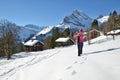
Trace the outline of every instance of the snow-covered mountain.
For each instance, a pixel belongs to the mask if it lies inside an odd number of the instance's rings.
[[[43,29],[45,27],[40,27],[35,25],[30,24],[23,26],[19,26],[19,36],[21,41],[25,41],[27,39],[32,37],[37,33]]]
[[[62,31],[66,29],[66,28],[70,28],[71,32],[73,32],[80,29],[80,28],[87,29],[89,26],[90,28],[91,22],[92,24],[93,19],[88,16],[84,13],[77,10],[74,10],[71,15],[67,16],[64,18],[63,19],[61,23],[56,26],[55,27],[59,27],[60,29],[60,31]],[[52,31],[54,27],[52,27],[54,26],[48,26],[46,27],[45,27],[40,31],[36,34],[35,34],[33,38],[37,37],[37,39],[41,39],[40,40],[45,38],[51,35],[52,35]]]
[[[45,27],[40,31],[35,34],[32,38],[35,39],[42,40],[46,38],[47,37],[52,35],[52,32],[54,27],[52,26],[47,26]]]
[[[103,23],[108,21],[109,16],[103,16],[102,18],[96,19],[100,22]]]
[[[89,27],[93,20],[92,18],[91,18],[83,12],[82,11],[74,10],[71,15],[65,17],[61,23],[56,26],[62,28],[67,28],[67,27],[80,29],[81,28],[85,29],[86,26],[86,28]]]
[[[42,27],[36,25],[30,24],[28,24],[23,27],[32,31],[38,32],[42,29],[43,29],[44,26]]]

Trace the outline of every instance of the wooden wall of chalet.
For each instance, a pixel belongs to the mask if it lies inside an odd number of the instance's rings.
[[[66,42],[57,42],[57,46],[60,46],[58,47],[62,46],[66,46],[73,45],[75,43],[70,39]]]
[[[32,46],[25,46],[25,50],[28,51],[42,51],[43,49],[43,44],[42,44],[39,42],[34,45]]]
[[[100,32],[95,30],[91,31],[90,30],[89,35],[90,39],[93,39],[99,36],[100,36]]]

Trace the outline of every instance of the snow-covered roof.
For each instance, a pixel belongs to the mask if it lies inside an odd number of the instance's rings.
[[[56,40],[54,41],[57,42],[67,42],[70,38],[69,37],[65,38],[63,37],[61,37]]]
[[[120,33],[120,29],[116,30],[113,30],[107,33],[108,34],[115,34]]]
[[[43,45],[44,43],[38,40],[30,40],[25,43],[23,44],[26,46],[32,46],[38,42],[42,43]]]
[[[91,32],[93,31],[102,32],[96,29],[93,29],[88,32]]]

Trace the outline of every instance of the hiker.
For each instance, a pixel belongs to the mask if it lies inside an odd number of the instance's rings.
[[[77,45],[78,49],[78,55],[79,57],[82,53],[82,51],[84,39],[83,29],[78,30],[80,31],[75,32],[73,36],[76,40]]]

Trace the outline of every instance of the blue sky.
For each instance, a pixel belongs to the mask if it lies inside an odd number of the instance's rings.
[[[21,26],[28,24],[33,24],[41,26],[54,26],[61,22],[64,17],[71,14],[73,10],[77,10],[82,11],[92,18],[95,18],[99,16],[100,14],[107,15],[114,10],[116,10],[119,14],[120,12],[120,0],[0,0],[0,19],[7,19],[12,22],[16,23],[18,25],[23,25]]]

